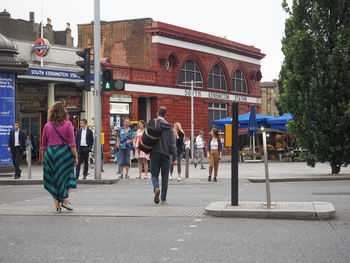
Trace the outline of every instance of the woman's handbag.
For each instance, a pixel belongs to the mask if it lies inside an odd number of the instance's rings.
[[[162,133],[159,120],[155,119],[153,119],[149,121],[149,122],[146,126],[144,133],[143,133],[141,141],[138,147],[140,150],[146,153],[150,153],[157,142]]]

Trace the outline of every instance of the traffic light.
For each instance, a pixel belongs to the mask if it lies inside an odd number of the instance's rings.
[[[119,91],[124,91],[125,89],[125,82],[124,80],[120,80],[118,79],[114,81],[114,90]]]
[[[114,90],[113,72],[113,70],[111,69],[103,69],[102,78],[102,89],[106,91],[113,90]]]
[[[113,79],[113,70],[111,69],[103,69],[102,74],[102,89],[106,91],[114,90],[115,91],[124,91],[125,89],[125,81],[123,80],[118,79],[116,80]]]
[[[79,71],[78,70],[77,75],[84,80],[75,84],[80,88],[84,88],[84,90],[89,91],[91,90],[90,75],[90,48],[85,48],[84,50],[76,51],[76,54],[84,59],[76,62],[76,66],[77,65],[85,70]]]

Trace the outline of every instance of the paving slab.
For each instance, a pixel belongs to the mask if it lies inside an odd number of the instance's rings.
[[[166,205],[142,206],[81,206],[75,207],[74,211],[68,211],[63,208],[61,214],[56,214],[53,208],[47,205],[26,205],[0,205],[0,215],[13,216],[77,216],[108,217],[188,217],[205,216],[205,211],[203,207],[178,207]]]
[[[220,217],[227,217],[260,218],[290,219],[307,219],[318,220],[333,219],[335,216],[335,208],[331,203],[325,202],[273,202],[268,210],[265,202],[239,202],[239,206],[231,206],[231,202],[213,202],[208,205],[205,210],[208,215]]]

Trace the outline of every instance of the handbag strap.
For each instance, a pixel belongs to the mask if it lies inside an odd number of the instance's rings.
[[[63,138],[54,125],[52,121],[51,123],[52,125],[58,135],[61,140],[62,144],[68,144],[66,140]]]

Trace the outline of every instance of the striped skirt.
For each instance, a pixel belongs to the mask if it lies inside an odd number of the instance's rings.
[[[72,152],[67,145],[57,145],[53,146],[48,146],[45,151],[44,158],[44,187],[53,197],[55,199],[62,203],[63,199],[68,197],[68,193],[67,193],[70,188],[76,188],[77,184],[76,179],[74,172],[74,157]]]

